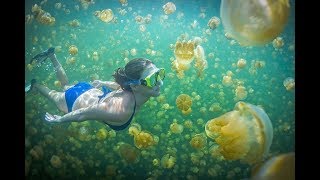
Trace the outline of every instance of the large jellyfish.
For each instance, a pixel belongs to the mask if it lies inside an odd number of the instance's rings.
[[[247,103],[241,101],[236,104],[234,110],[226,113],[219,117],[209,120],[205,126],[206,135],[216,141],[219,146],[219,150],[225,159],[230,160],[241,160],[249,164],[254,164],[261,161],[268,153],[272,142],[273,136],[273,128],[270,120],[268,116],[263,109],[257,106]]]
[[[279,180],[283,179],[290,180],[294,180],[295,178],[295,152],[288,152],[290,153],[281,154],[276,156],[269,159],[261,165],[259,166],[255,169],[254,170],[252,174],[251,180],[262,180],[260,179],[267,180]]]
[[[227,33],[231,35],[235,39],[242,45],[246,46],[251,45],[262,45],[272,41],[274,39],[282,32],[288,20],[289,12],[290,11],[289,0],[252,0],[248,1],[234,0],[221,0],[220,14],[222,23]]]

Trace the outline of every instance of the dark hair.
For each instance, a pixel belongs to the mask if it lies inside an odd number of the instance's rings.
[[[145,58],[136,58],[131,60],[124,66],[126,67],[122,68],[118,68],[114,73],[112,76],[114,77],[115,81],[116,82],[120,85],[123,90],[125,90],[132,91],[130,86],[128,82],[134,80],[138,80],[140,79],[142,74],[145,69],[145,67],[152,63],[151,61]]]

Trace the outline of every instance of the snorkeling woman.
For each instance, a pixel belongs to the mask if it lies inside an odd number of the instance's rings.
[[[132,120],[134,115],[144,103],[148,101],[150,97],[156,97],[160,95],[160,89],[163,84],[163,80],[165,76],[165,70],[162,68],[158,68],[150,60],[143,58],[137,58],[133,59],[126,64],[124,68],[118,68],[113,75],[115,82],[96,80],[90,83],[86,82],[80,82],[72,86],[68,86],[68,78],[63,68],[57,59],[52,47],[32,58],[31,63],[36,60],[36,63],[41,63],[49,57],[56,71],[57,78],[61,83],[64,90],[63,92],[52,90],[45,86],[37,83],[35,79],[31,80],[30,86],[26,88],[26,92],[36,91],[49,99],[56,104],[58,109],[66,114],[62,116],[57,115],[53,115],[47,112],[45,115],[45,120],[49,122],[79,122],[89,120],[95,120],[107,124],[111,128],[115,130],[122,130],[126,128]]]

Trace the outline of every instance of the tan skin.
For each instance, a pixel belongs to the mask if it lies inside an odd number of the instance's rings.
[[[139,111],[140,107],[152,97],[156,97],[160,95],[160,88],[163,82],[161,80],[153,87],[149,87],[142,85],[137,85],[131,84],[132,92],[121,89],[117,83],[109,81],[103,81],[97,80],[90,83],[95,87],[81,94],[75,101],[71,112],[67,113],[67,105],[65,99],[65,93],[52,90],[42,85],[35,83],[33,87],[39,92],[54,102],[60,110],[66,114],[62,116],[56,115],[52,115],[47,112],[44,119],[49,122],[79,122],[89,120],[94,120],[110,124],[111,125],[119,126],[125,124],[129,119],[133,112],[135,100],[136,100],[136,112]],[[64,70],[56,58],[55,53],[49,57],[54,65],[58,79],[66,89],[68,88],[67,84],[68,80]],[[143,78],[153,72],[156,67],[154,64],[149,64],[144,71],[141,78]],[[99,88],[104,85],[112,91],[99,101],[99,96],[103,95],[103,91]]]

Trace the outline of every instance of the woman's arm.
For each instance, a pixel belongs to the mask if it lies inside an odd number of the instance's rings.
[[[120,85],[117,83],[112,81],[108,81],[94,80],[91,84],[96,88],[101,88],[99,87],[105,86],[110,89],[112,90],[116,90],[120,88]]]
[[[84,108],[73,111],[62,116],[56,115],[51,115],[50,113],[46,112],[45,116],[45,120],[51,122],[79,122],[83,121],[88,120],[86,111],[88,111],[88,108]]]

